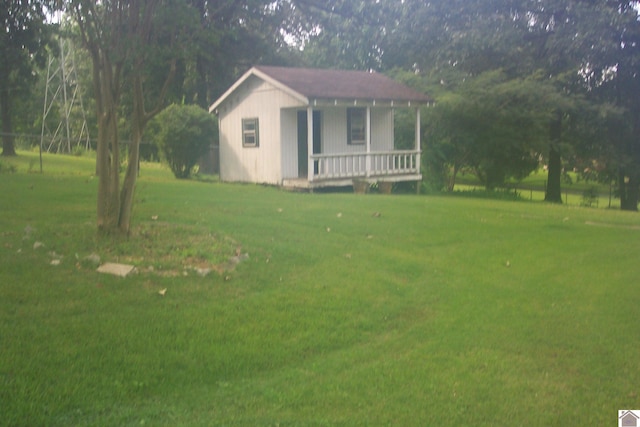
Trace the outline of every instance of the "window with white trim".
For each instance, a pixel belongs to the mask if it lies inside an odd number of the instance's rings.
[[[243,147],[259,147],[259,123],[258,118],[246,118],[242,120],[242,135]]]
[[[348,144],[365,144],[366,140],[366,108],[348,108],[347,111]]]

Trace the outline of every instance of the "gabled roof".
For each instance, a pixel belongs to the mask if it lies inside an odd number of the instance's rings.
[[[373,72],[340,70],[262,66],[256,66],[247,71],[236,83],[211,105],[209,112],[213,111],[239,86],[252,75],[256,76],[278,87],[306,104],[316,99],[333,100],[355,100],[411,102],[418,104],[431,103],[431,98],[424,94],[414,90],[383,75]]]

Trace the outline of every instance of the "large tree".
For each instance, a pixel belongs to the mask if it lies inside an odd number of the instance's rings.
[[[594,54],[591,63],[592,76],[599,94],[622,111],[622,119],[614,133],[610,133],[606,141],[613,147],[613,160],[616,171],[616,179],[622,209],[637,211],[640,198],[640,75],[639,71],[640,57],[640,1],[617,0],[599,6],[603,9],[603,14],[609,18],[602,25],[600,50],[602,54]]]
[[[561,178],[565,162],[576,150],[575,126],[585,111],[580,98],[591,99],[594,92],[608,90],[607,102],[626,112],[626,127],[600,142],[606,146],[599,151],[615,155],[610,156],[617,164],[617,178],[623,209],[637,209],[640,180],[640,149],[637,137],[640,127],[638,69],[640,44],[638,12],[640,3],[636,0],[595,1],[591,0],[482,0],[436,0],[428,2],[407,0],[393,4],[402,10],[387,15],[398,22],[393,28],[386,26],[379,45],[384,69],[394,65],[413,69],[455,92],[455,80],[471,81],[484,73],[500,68],[515,79],[526,79],[530,76],[542,76],[555,90],[553,114],[549,114],[545,134],[547,149],[543,150],[549,170],[546,201],[561,202]],[[471,132],[474,139],[479,137],[479,132]],[[458,127],[450,136],[460,133]],[[493,111],[486,110],[488,117]],[[461,154],[466,151],[452,150]]]
[[[427,176],[437,188],[453,189],[457,172],[464,168],[473,169],[487,189],[502,187],[510,179],[521,180],[538,168],[540,155],[548,141],[545,129],[558,102],[554,87],[543,78],[538,77],[518,78],[509,77],[503,70],[485,72],[476,77],[467,77],[453,88],[439,95],[437,105],[426,112],[429,136],[425,142]]]
[[[179,57],[187,51],[184,36],[194,17],[184,2],[164,0],[107,0],[97,3],[91,0],[71,0],[70,9],[79,28],[83,44],[91,58],[98,129],[96,166],[99,179],[97,202],[97,224],[99,232],[106,234],[128,234],[130,230],[135,187],[138,171],[140,142],[146,125],[164,106],[165,97],[174,75]],[[123,151],[119,116],[125,93],[130,100],[129,114],[127,118],[130,142],[127,148],[126,169],[122,185],[120,179],[121,155]],[[158,73],[165,77],[158,78]]]
[[[49,41],[52,27],[46,24],[45,17],[46,8],[55,2],[43,0],[0,1],[0,18],[4,30],[0,33],[0,120],[2,124],[3,156],[16,156],[14,141],[13,116],[13,105],[16,97],[26,94],[34,79],[33,69],[36,64],[42,65],[46,56],[46,47]]]
[[[186,101],[207,108],[220,95],[244,72],[253,65],[261,63],[277,64],[287,62],[289,47],[285,41],[285,33],[284,28],[293,26],[294,16],[287,1],[260,0],[230,1],[186,0],[197,11],[198,21],[193,28],[198,31],[192,45],[193,55],[190,62],[185,65],[184,83],[183,87]]]
[[[403,5],[399,2],[383,2],[372,0],[342,0],[331,2],[315,0],[292,0],[293,10],[301,19],[297,21],[299,30],[306,31],[306,38],[303,33],[300,41],[305,45],[303,59],[309,66],[366,70],[380,70],[384,69],[385,40],[398,22],[397,14],[401,12]]]
[[[579,93],[586,95],[587,91],[581,74],[596,51],[600,52],[603,46],[602,39],[606,38],[607,28],[602,25],[610,19],[597,2],[589,0],[564,1],[560,0],[542,0],[537,2],[525,2],[520,16],[524,53],[522,62],[525,69],[537,68],[543,71],[555,86],[558,94],[572,94]],[[565,161],[575,149],[575,144],[570,143],[572,128],[570,124],[575,114],[584,114],[583,105],[571,96],[565,96],[557,106],[548,125],[548,149],[546,155],[548,175],[545,197],[547,202],[562,203],[561,184]]]

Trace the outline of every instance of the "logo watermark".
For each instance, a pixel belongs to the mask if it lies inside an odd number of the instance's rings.
[[[640,410],[618,410],[618,427],[640,427]]]

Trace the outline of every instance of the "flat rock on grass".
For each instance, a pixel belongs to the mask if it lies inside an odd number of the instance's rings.
[[[133,271],[135,267],[132,265],[123,264],[115,263],[105,263],[98,267],[97,272],[102,273],[115,275],[121,277],[125,277]]]

